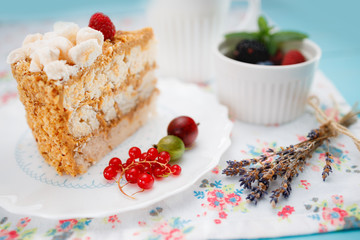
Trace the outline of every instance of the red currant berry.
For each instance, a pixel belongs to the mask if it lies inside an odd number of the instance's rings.
[[[128,163],[123,163],[122,166],[124,170],[128,165],[126,164]]]
[[[126,165],[129,166],[135,162],[135,159],[131,158],[128,158],[126,162]]]
[[[146,161],[147,157],[147,153],[145,152],[143,153],[142,153],[139,159],[139,161]]]
[[[155,148],[150,148],[149,150],[148,148],[147,155],[148,159],[152,161],[156,159],[158,155],[158,150]]]
[[[163,173],[167,175],[170,175],[172,173],[171,169],[171,165],[170,164],[166,164],[166,167],[163,168]]]
[[[161,151],[163,152],[160,152],[158,156],[158,160],[157,161],[161,163],[166,164],[169,162],[171,157],[169,153],[165,151]]]
[[[162,176],[165,177],[169,176],[171,174],[171,170],[168,168],[163,168],[162,171]]]
[[[162,169],[159,167],[155,167],[153,170],[153,175],[158,178],[159,178],[163,177],[163,169]]]
[[[137,169],[138,168],[141,173],[145,172],[145,166],[141,164],[136,164]]]
[[[122,162],[119,158],[116,157],[112,158],[109,162],[109,166],[111,166],[115,168],[116,170],[120,170],[121,168]]]
[[[143,172],[147,173],[152,174],[152,169],[150,165],[149,164],[145,164],[143,165],[144,167]]]
[[[162,166],[158,163],[152,163],[151,165],[151,169],[154,170],[156,168],[162,168]]]
[[[171,171],[173,175],[180,175],[182,169],[181,168],[179,165],[175,164],[176,165],[171,166]]]
[[[139,177],[137,182],[139,187],[143,189],[148,189],[152,188],[152,187],[154,183],[154,177],[151,175],[146,173],[142,173]]]
[[[126,180],[130,183],[136,183],[138,181],[139,175],[140,173],[141,175],[140,169],[136,167],[133,167],[131,168],[127,170],[126,169],[125,176]]]
[[[141,150],[137,147],[134,147],[130,148],[128,153],[130,157],[131,158],[136,159],[140,157],[141,155]]]
[[[114,180],[114,179],[117,175],[117,170],[112,166],[108,166],[104,169],[103,174],[104,178],[108,180]]]

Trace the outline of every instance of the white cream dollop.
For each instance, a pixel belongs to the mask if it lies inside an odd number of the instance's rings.
[[[74,44],[76,44],[76,37],[78,30],[79,32],[79,27],[77,24],[70,22],[56,22],[54,25],[54,32],[60,36],[66,37],[68,39]]]
[[[101,32],[89,27],[84,27],[79,30],[76,36],[76,44],[79,44],[85,41],[92,39],[96,39],[99,45],[102,46],[104,41],[104,36]]]
[[[20,48],[16,49],[11,52],[10,53],[7,57],[7,63],[10,64],[23,60],[26,58],[26,53],[24,49],[23,48]]]
[[[101,53],[102,52],[102,48],[98,43],[96,39],[90,39],[85,41],[78,44],[69,50],[69,55],[71,59],[74,63],[80,67],[86,67],[91,65]]]
[[[76,72],[77,70],[75,66],[71,66],[67,64],[65,60],[55,60],[57,61],[48,62],[50,63],[44,65],[44,70],[47,74],[48,78],[55,80],[59,80],[63,78],[68,78]]]
[[[24,49],[26,56],[30,57],[31,54],[37,50],[44,47],[49,45],[49,40],[48,40],[43,39],[39,40],[25,44],[26,45],[23,45],[22,49]]]
[[[39,33],[26,35],[21,48],[16,49],[9,54],[7,58],[7,63],[12,64],[29,58],[31,59],[29,71],[34,72],[39,72],[43,70],[47,75],[48,79],[57,80],[66,80],[70,77],[76,74],[79,68],[90,66],[102,52],[102,46],[105,38],[101,32],[88,27],[80,28],[77,24],[69,22],[56,22],[54,25],[54,31],[46,33],[43,35]]]
[[[60,52],[60,50],[56,48],[53,48],[46,46],[39,49],[38,49],[30,55],[30,57],[32,60],[30,66],[30,71],[34,72],[38,72],[42,70],[44,66],[45,65],[53,61],[58,60]]]
[[[69,62],[70,62],[70,58],[68,57],[68,53],[70,49],[74,46],[71,41],[64,37],[60,36],[53,38],[49,43],[50,46],[56,48],[60,50],[59,60],[65,60]]]
[[[26,36],[23,42],[23,46],[27,44],[32,43],[36,41],[41,40],[43,39],[43,35],[39,33],[35,33],[37,34],[30,34]]]

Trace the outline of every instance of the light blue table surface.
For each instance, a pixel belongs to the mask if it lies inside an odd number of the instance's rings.
[[[360,0],[344,0],[340,1],[328,0],[263,0],[262,5],[262,11],[282,29],[291,29],[304,31],[309,34],[311,39],[319,44],[322,49],[323,53],[320,63],[320,68],[325,74],[330,79],[345,98],[348,103],[352,105],[360,100],[360,4]],[[37,20],[50,18],[61,19],[74,13],[90,15],[97,11],[106,12],[108,15],[132,12],[143,12],[147,1],[145,0],[105,0],[101,1],[85,0],[34,0],[30,1],[24,0],[19,0],[15,1],[2,1],[0,9],[0,24],[5,24],[9,21]],[[270,238],[274,240],[316,240],[337,240],[339,239],[360,240],[360,229],[354,230],[292,237]]]

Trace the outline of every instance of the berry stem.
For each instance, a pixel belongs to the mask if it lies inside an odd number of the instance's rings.
[[[145,190],[146,189],[142,189],[132,194],[131,196],[133,196],[138,193],[144,192]],[[134,199],[135,199],[135,198],[134,197]]]
[[[126,196],[130,198],[135,199],[133,196],[134,195],[137,193],[139,193],[145,191],[144,189],[138,191],[131,195],[129,195],[122,189],[130,182],[125,183],[122,187],[120,183],[120,182],[124,175],[127,170],[135,166],[138,166],[142,164],[143,163],[148,163],[151,167],[151,164],[157,164],[169,171],[169,173],[173,173],[173,172],[169,166],[167,166],[167,164],[162,163],[155,160],[151,161],[147,161],[135,162],[132,163],[128,166],[122,169],[122,171],[117,181],[116,181],[118,185],[119,190]]]
[[[120,181],[124,174],[122,173],[119,178],[117,182],[119,190],[126,196],[132,199],[136,199],[135,198],[129,195],[125,192],[123,191],[123,187],[125,187],[128,183],[129,182],[125,183],[122,187],[120,184]]]

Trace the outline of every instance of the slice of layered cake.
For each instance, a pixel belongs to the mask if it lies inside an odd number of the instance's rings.
[[[89,167],[103,157],[145,123],[154,109],[157,92],[154,70],[156,66],[155,59],[155,42],[152,30],[148,28],[130,32],[118,31],[111,36],[104,40],[104,36],[108,37],[107,29],[102,32],[89,27],[80,28],[74,23],[57,22],[54,26],[54,31],[43,34],[28,35],[25,39],[22,47],[11,52],[8,57],[8,61],[11,65],[13,75],[17,81],[20,98],[25,107],[27,120],[38,146],[39,151],[47,162],[54,167],[59,174],[69,174],[73,176],[86,172]]]

